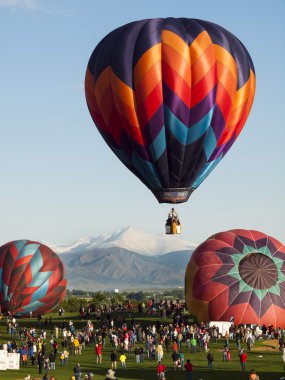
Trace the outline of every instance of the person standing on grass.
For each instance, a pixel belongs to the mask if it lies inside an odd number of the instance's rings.
[[[121,354],[119,359],[121,363],[121,367],[126,370],[127,369],[126,366],[126,357],[124,353],[122,351],[122,354]]]
[[[225,344],[222,351],[223,361],[223,362],[227,361],[227,348]]]
[[[179,351],[179,356],[180,366],[182,370],[184,367],[184,355],[182,351]]]
[[[231,354],[229,346],[227,349],[227,360],[228,362],[231,361]]]
[[[158,362],[162,362],[161,361],[163,357],[163,348],[161,344],[159,343],[156,349],[157,354],[157,358]]]
[[[82,370],[80,364],[81,363],[77,363],[77,365],[73,368],[74,374],[76,380],[80,380],[82,376]]]
[[[95,348],[96,356],[96,363],[102,364],[102,344],[100,343],[101,344],[96,344]]]
[[[64,358],[64,366],[66,366],[67,368],[68,364],[69,353],[65,348],[63,352]]]
[[[211,371],[212,369],[212,365],[214,364],[212,364],[214,360],[214,358],[213,353],[209,350],[208,354],[207,355],[208,363],[208,367]]]
[[[136,346],[134,352],[136,360],[137,365],[139,362],[140,364],[140,350],[138,346]]]
[[[39,352],[38,355],[37,359],[38,363],[39,370],[39,374],[42,374],[44,363],[44,358],[41,352]]]
[[[140,363],[143,363],[144,361],[144,352],[143,347],[141,347],[139,348],[140,356]]]
[[[169,353],[170,341],[170,340],[169,336],[166,336],[165,341],[164,341],[167,353]]]
[[[178,367],[179,354],[177,352],[173,352],[172,357],[173,363],[173,367],[175,371]]]
[[[53,351],[51,351],[49,355],[50,369],[54,371],[55,371],[55,355]]]
[[[111,363],[112,370],[116,370],[117,366],[117,356],[115,352],[113,350],[110,355]]]
[[[184,367],[186,371],[186,377],[187,375],[186,379],[188,380],[192,380],[192,375],[193,369],[192,362],[191,364],[190,359],[187,359],[187,361],[185,365],[184,366]]]
[[[164,379],[165,377],[165,373],[166,367],[163,363],[159,361],[159,363],[157,367],[157,375],[159,380]]]
[[[44,360],[44,365],[45,373],[47,376],[49,369],[49,357],[45,357]]]
[[[190,341],[191,347],[191,353],[194,354],[197,352],[197,341],[195,337],[193,336]]]
[[[247,356],[246,352],[242,351],[241,350],[240,356],[241,368],[243,372],[246,372],[246,368]]]
[[[284,371],[285,369],[285,348],[284,344],[282,344],[281,348],[280,351],[281,349],[282,358],[284,366]]]

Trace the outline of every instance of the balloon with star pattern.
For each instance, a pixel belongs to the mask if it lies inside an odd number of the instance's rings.
[[[209,238],[197,248],[192,255],[186,270],[185,279],[185,298],[189,311],[196,316],[199,321],[229,321],[234,316],[234,324],[259,324],[272,325],[276,327],[285,327],[285,246],[276,239],[261,232],[250,230],[237,229],[218,233]]]

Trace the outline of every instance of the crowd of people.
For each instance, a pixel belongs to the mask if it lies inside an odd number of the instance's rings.
[[[116,379],[116,373],[117,369],[127,370],[129,361],[142,366],[145,360],[153,361],[158,379],[166,379],[167,369],[163,361],[166,356],[172,360],[172,367],[174,371],[184,370],[186,379],[192,379],[193,361],[197,352],[205,352],[205,360],[207,360],[209,370],[213,370],[214,360],[214,352],[209,349],[209,342],[213,347],[221,345],[221,357],[224,362],[230,362],[232,358],[231,352],[234,348],[239,358],[242,372],[247,370],[247,354],[244,347],[246,344],[247,352],[251,350],[256,340],[273,338],[278,339],[285,369],[285,350],[284,346],[285,330],[275,329],[271,326],[252,327],[236,326],[232,323],[228,331],[222,336],[218,326],[209,326],[204,323],[197,324],[189,322],[188,317],[183,313],[184,305],[178,301],[174,302],[150,300],[147,304],[138,304],[138,313],[145,311],[150,315],[158,315],[155,323],[148,325],[142,325],[133,317],[133,307],[128,305],[129,318],[126,318],[126,313],[114,313],[112,309],[98,307],[93,310],[86,308],[80,308],[80,316],[86,320],[84,327],[76,328],[72,320],[64,319],[64,311],[60,310],[62,321],[61,326],[54,326],[51,319],[38,320],[38,326],[24,327],[18,325],[17,319],[11,316],[7,318],[7,331],[11,339],[7,343],[3,343],[1,348],[10,352],[16,352],[20,354],[20,361],[22,366],[38,367],[38,373],[42,375],[43,380],[55,380],[56,365],[68,367],[70,356],[79,358],[83,354],[87,347],[94,347],[94,363],[101,367],[103,363],[103,351],[112,346],[108,361],[111,366],[106,375],[106,379]],[[90,380],[94,377],[91,371],[84,373],[79,361],[71,370],[70,380]],[[249,379],[259,380],[258,376],[252,368]],[[165,320],[172,317],[172,324]],[[187,355],[186,361],[183,354]]]

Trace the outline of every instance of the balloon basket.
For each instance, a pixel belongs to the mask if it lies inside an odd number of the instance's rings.
[[[168,215],[165,226],[165,233],[168,234],[181,234],[181,226],[179,218],[177,213],[174,208],[172,208]]]

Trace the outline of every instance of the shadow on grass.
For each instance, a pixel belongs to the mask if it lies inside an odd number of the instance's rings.
[[[243,373],[240,371],[231,371],[213,370],[211,371],[207,369],[193,371],[193,375],[192,380],[248,380],[249,376],[249,372]],[[141,370],[133,369],[122,370],[120,367],[116,372],[116,376],[117,376],[119,380],[146,380],[157,379],[156,370],[149,368],[145,368]],[[177,370],[177,371],[172,370],[168,370],[166,373],[166,380],[187,380],[186,371]],[[260,375],[260,380],[279,380],[285,374],[273,372],[258,372],[259,377]],[[105,376],[106,374],[106,370],[101,368],[96,371],[94,378],[98,375]]]

